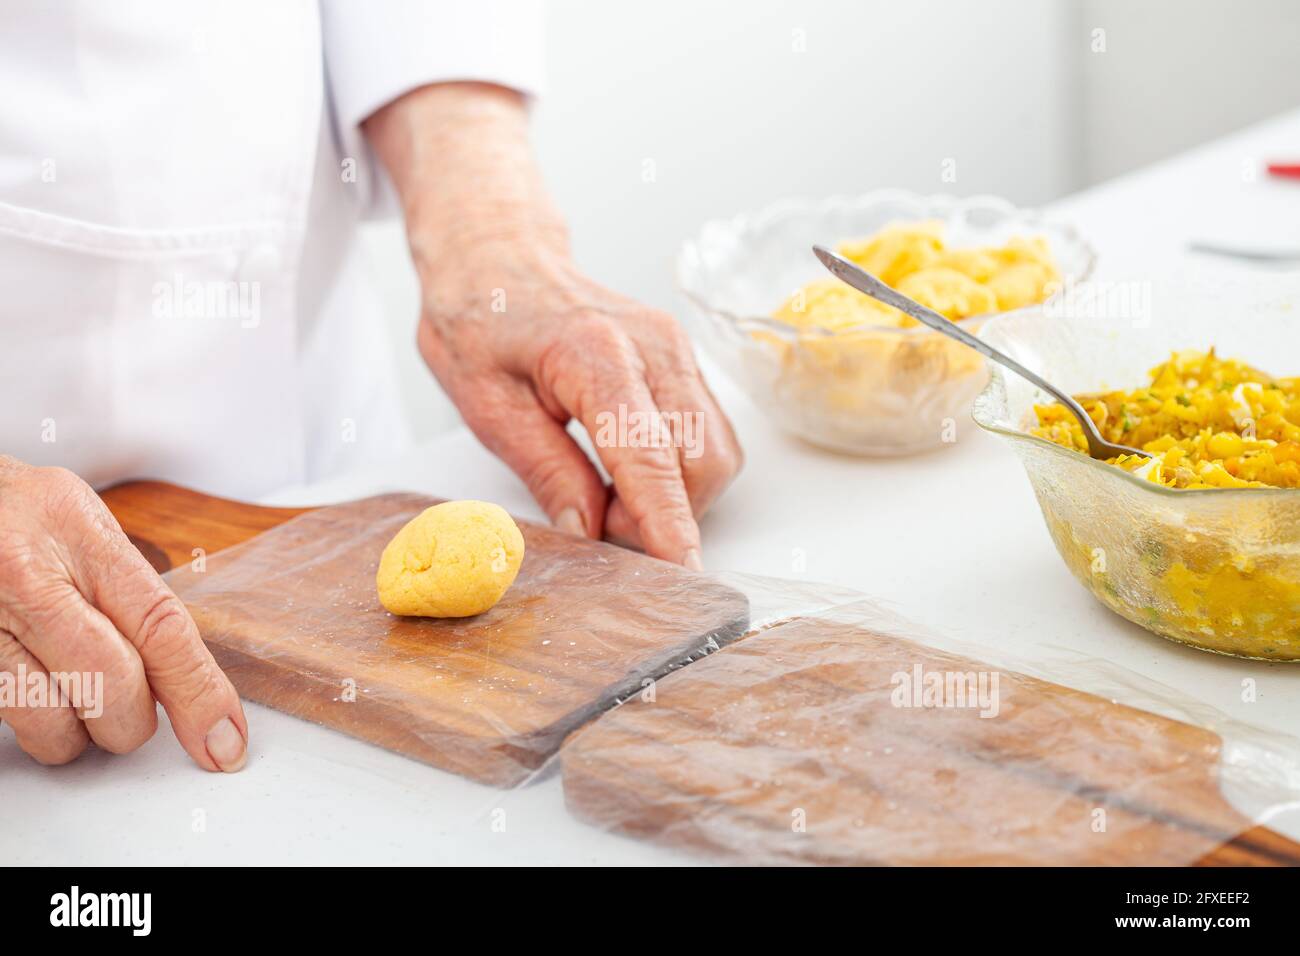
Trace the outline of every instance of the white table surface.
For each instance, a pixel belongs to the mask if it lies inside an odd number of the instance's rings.
[[[1240,662],[1186,649],[1155,637],[1106,611],[1072,579],[1053,549],[1018,461],[1009,449],[964,420],[955,446],[930,455],[891,461],[854,459],[821,452],[776,432],[739,392],[714,371],[710,378],[747,451],[747,469],[702,524],[707,567],[837,584],[859,589],[906,617],[954,639],[1034,662],[1076,653],[1108,660],[1249,724],[1300,733],[1300,666]],[[120,758],[93,751],[66,768],[40,768],[20,753],[8,729],[0,731],[0,762],[6,823],[0,830],[0,860],[17,864],[207,863],[307,863],[688,862],[672,852],[595,831],[567,815],[555,775],[512,793],[500,793],[266,708],[246,703],[252,742],[249,766],[237,776],[209,775],[191,766],[165,728],[137,753]],[[1049,210],[1075,223],[1100,251],[1098,277],[1144,276],[1189,268],[1240,272],[1252,268],[1185,253],[1190,237],[1300,245],[1300,184],[1246,174],[1263,160],[1300,155],[1299,110],[1057,203]],[[335,481],[276,494],[275,503],[324,503],[401,487],[447,496],[495,500],[522,517],[543,517],[520,483],[461,427],[405,457]],[[1270,826],[1300,839],[1300,808],[1271,819]],[[1256,680],[1258,700],[1242,702],[1241,681]]]

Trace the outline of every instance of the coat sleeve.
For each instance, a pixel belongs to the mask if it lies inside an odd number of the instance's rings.
[[[360,124],[376,110],[413,89],[432,83],[460,81],[490,82],[515,89],[533,98],[541,94],[544,79],[543,0],[321,0],[322,40],[332,117],[344,158],[354,158],[370,214],[387,215],[397,211],[395,193],[360,132]]]

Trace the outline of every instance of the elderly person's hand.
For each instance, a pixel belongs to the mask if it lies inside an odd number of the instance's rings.
[[[166,708],[175,735],[196,763],[208,771],[239,771],[246,759],[247,725],[237,694],[201,640],[186,609],[128,539],[102,501],[80,478],[62,469],[33,467],[0,455],[0,675],[13,679],[12,693],[0,694],[0,719],[11,726],[22,749],[42,764],[62,764],[74,759],[92,739],[102,749],[115,753],[132,752],[152,737],[157,727],[156,701]]]
[[[559,528],[595,538],[603,536],[644,548],[650,554],[694,568],[702,566],[697,518],[734,478],[743,459],[732,429],[699,375],[687,336],[672,317],[620,297],[586,278],[572,263],[563,224],[546,197],[530,155],[524,103],[516,93],[476,83],[422,87],[383,108],[366,121],[365,131],[393,176],[403,203],[412,253],[423,287],[423,313],[417,334],[420,351],[476,435],[520,476]],[[608,489],[593,462],[565,429],[572,419],[584,426],[614,487]]]

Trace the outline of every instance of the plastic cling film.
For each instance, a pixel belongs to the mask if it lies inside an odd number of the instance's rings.
[[[1184,865],[1204,860],[1228,863],[1300,862],[1300,846],[1255,824],[1295,806],[1300,796],[1300,743],[1288,735],[1244,726],[1159,685],[1106,663],[1064,659],[1020,667],[1015,661],[988,662],[948,641],[941,650],[924,634],[870,602],[860,600],[773,625],[659,682],[655,697],[630,702],[584,728],[560,753],[566,802],[573,814],[597,827],[725,862],[929,865]],[[1052,682],[1052,677],[1103,692],[1106,696]]]
[[[651,681],[737,638],[748,626],[748,605],[744,593],[701,575],[624,550],[521,522],[527,550],[515,583],[493,609],[474,617],[447,619],[397,617],[381,607],[374,580],[380,553],[396,531],[435,500],[412,494],[391,494],[311,511],[203,562],[168,572],[167,581],[187,606],[219,663],[242,696],[472,779],[498,786],[516,785],[544,764],[570,732]]]
[[[403,493],[316,510],[167,577],[243,696],[464,777],[411,775],[438,805],[454,791],[484,810],[464,823],[468,839],[512,808],[508,859],[845,864],[1089,864],[1300,861],[1295,844],[1261,827],[1300,802],[1300,744],[1288,734],[1244,726],[1178,692],[1103,661],[1062,653],[1030,660],[973,649],[928,633],[850,589],[733,574],[699,575],[626,551],[521,522],[528,548],[518,579],[496,608],[473,619],[399,619],[380,608],[374,587],[375,564],[386,540],[432,499]]]

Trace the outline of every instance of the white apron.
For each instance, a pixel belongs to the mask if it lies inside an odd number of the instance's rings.
[[[406,442],[387,342],[353,245],[362,201],[344,175],[325,107],[319,14],[312,0],[114,3],[17,1],[0,8],[0,333],[0,452],[36,464],[64,464],[98,487],[130,478],[163,478],[220,494],[251,497],[345,469]]]

